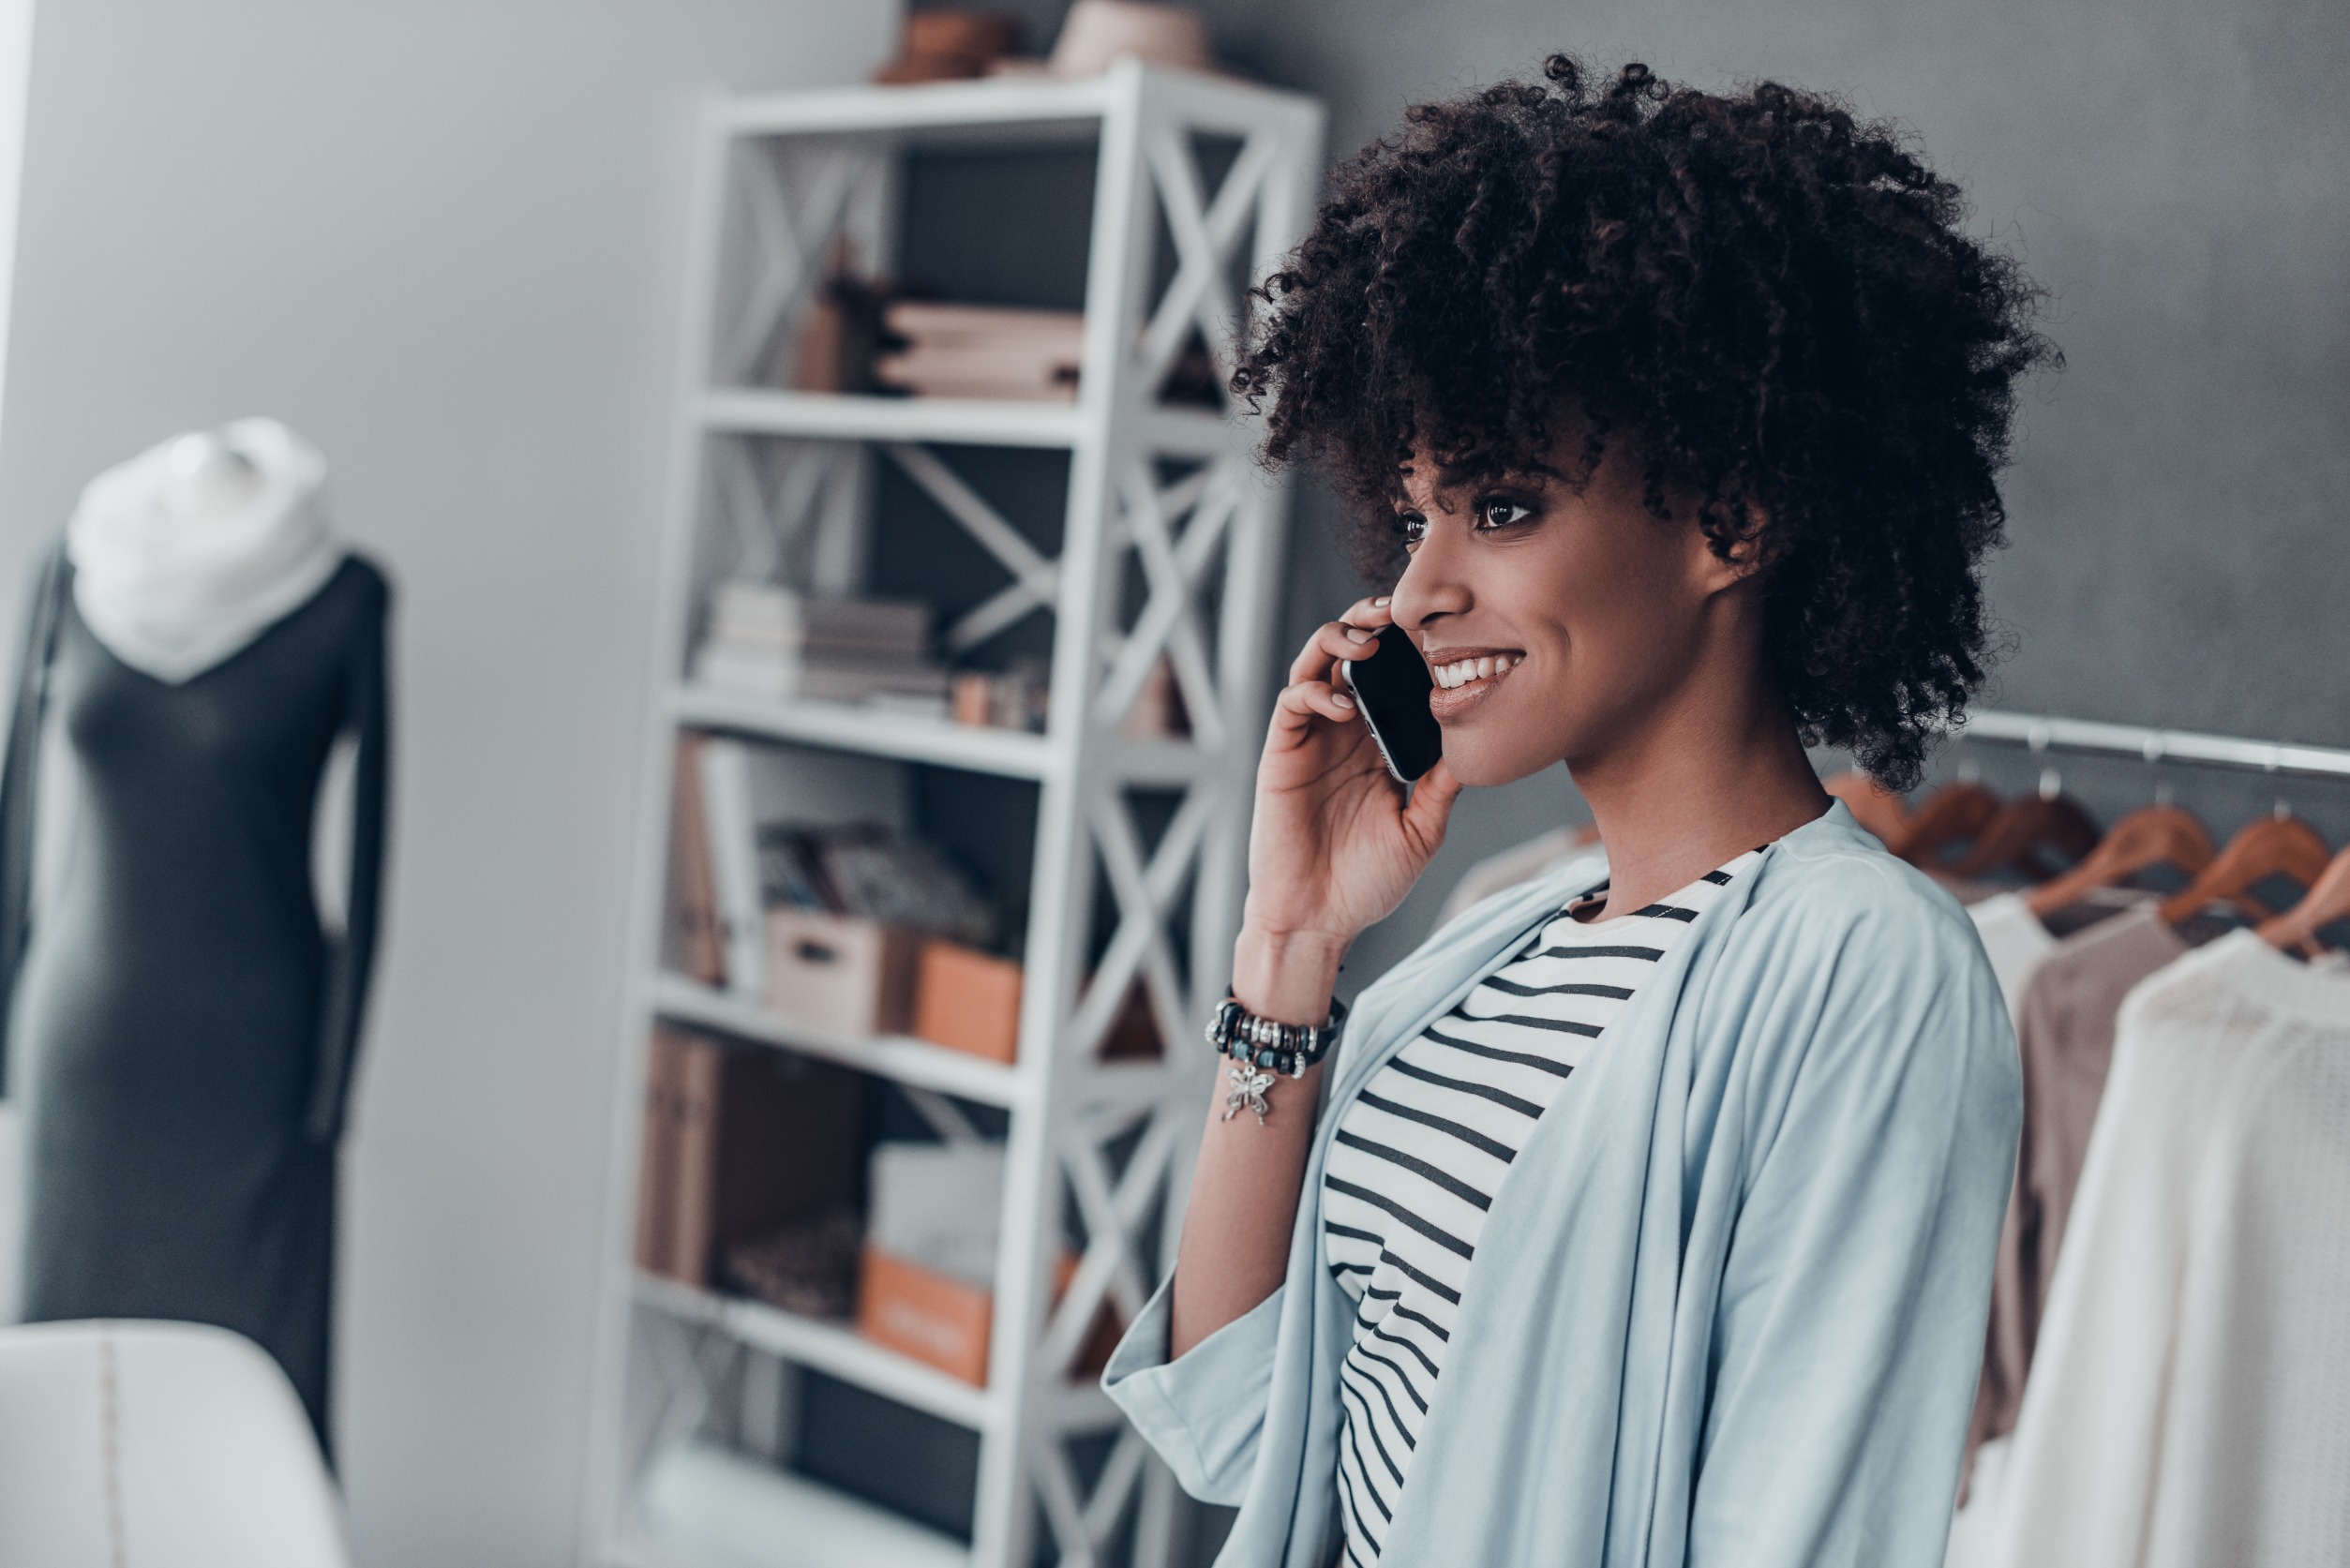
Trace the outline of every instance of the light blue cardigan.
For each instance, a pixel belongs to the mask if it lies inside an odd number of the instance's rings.
[[[1941,1561],[1983,1345],[1996,1239],[2013,1171],[2022,1090],[2008,1014],[1971,924],[1948,896],[1879,846],[1840,806],[1776,844],[1706,912],[1608,1031],[1520,1152],[1487,1218],[1445,1364],[1385,1548],[1393,1568],[1933,1568]],[[1310,1157],[1283,1287],[1171,1364],[1163,1286],[1109,1363],[1103,1385],[1195,1498],[1240,1507],[1219,1568],[1323,1568],[1334,1548],[1340,1375],[1355,1307],[1323,1265],[1321,1188],[1332,1131],[1376,1068],[1510,955],[1522,936],[1605,869],[1592,859],[1498,895],[1460,916],[1361,995],[1347,1028]]]

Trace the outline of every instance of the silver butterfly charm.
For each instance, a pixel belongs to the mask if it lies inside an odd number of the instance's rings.
[[[1274,1074],[1235,1059],[1227,1068],[1227,1081],[1232,1085],[1225,1098],[1225,1108],[1221,1119],[1229,1121],[1244,1108],[1252,1112],[1261,1125],[1265,1123],[1269,1107],[1266,1092],[1276,1081]]]

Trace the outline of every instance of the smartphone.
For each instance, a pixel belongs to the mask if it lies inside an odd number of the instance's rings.
[[[1374,650],[1366,658],[1341,662],[1344,679],[1390,772],[1400,782],[1411,784],[1428,772],[1442,756],[1442,732],[1428,705],[1434,681],[1419,651],[1402,629],[1391,624],[1379,631]]]

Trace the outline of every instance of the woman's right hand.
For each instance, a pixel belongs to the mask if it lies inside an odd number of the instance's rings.
[[[1409,791],[1389,771],[1337,667],[1376,650],[1376,633],[1393,620],[1385,597],[1360,601],[1337,620],[1319,627],[1291,667],[1288,684],[1277,700],[1257,777],[1249,857],[1250,884],[1236,967],[1243,978],[1281,953],[1324,954],[1333,977],[1338,958],[1357,934],[1398,907],[1441,844],[1451,810],[1461,787],[1442,760]]]

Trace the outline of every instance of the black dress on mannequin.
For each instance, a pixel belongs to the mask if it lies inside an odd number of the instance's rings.
[[[22,1304],[27,1322],[96,1317],[175,1319],[221,1325],[257,1340],[284,1366],[325,1442],[337,1153],[377,935],[385,816],[387,583],[376,567],[352,555],[315,594],[232,656],[176,685],[125,665],[82,620],[62,559],[50,568],[36,603],[0,788],[0,1010],[12,1004],[15,1075],[28,1089],[28,1200]],[[358,738],[347,921],[339,940],[323,929],[312,881],[313,820],[330,749],[347,732]],[[72,811],[73,838],[53,906],[31,907],[36,812]],[[44,710],[54,708],[69,750],[72,801],[37,801]]]

